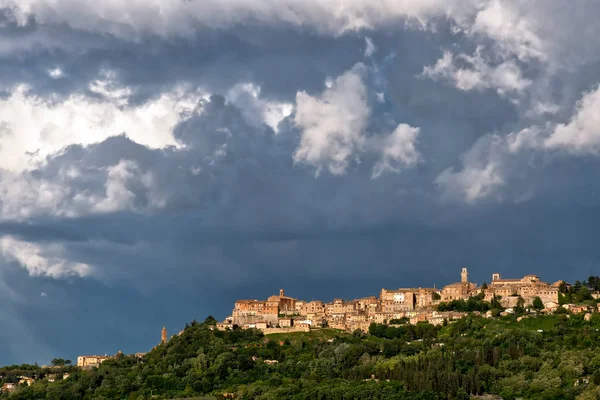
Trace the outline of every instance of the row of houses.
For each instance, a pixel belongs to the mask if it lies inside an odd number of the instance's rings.
[[[462,268],[460,281],[445,286],[441,289],[434,288],[417,288],[381,289],[379,297],[371,296],[348,301],[338,298],[330,302],[315,300],[309,302],[287,296],[282,288],[278,295],[269,296],[266,300],[236,300],[231,316],[217,326],[220,330],[236,325],[242,327],[288,328],[295,326],[327,326],[346,330],[363,329],[373,322],[381,323],[395,319],[408,318],[411,322],[426,321],[436,324],[448,317],[452,319],[454,315],[442,317],[434,313],[436,306],[443,302],[450,302],[454,300],[465,300],[476,295],[483,295],[485,300],[490,301],[495,298],[505,307],[514,307],[518,299],[522,298],[527,306],[538,296],[544,303],[558,302],[559,287],[562,281],[550,284],[540,280],[538,276],[530,274],[518,279],[503,279],[499,273],[493,273],[490,284],[481,286],[469,281],[468,268]]]

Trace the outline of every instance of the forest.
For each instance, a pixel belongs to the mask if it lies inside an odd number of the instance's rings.
[[[0,378],[5,382],[22,375],[35,377],[38,381],[1,397],[13,400],[45,399],[58,400],[95,399],[226,399],[466,399],[485,394],[494,394],[506,399],[599,399],[600,392],[600,314],[594,314],[586,321],[582,315],[526,315],[518,321],[515,315],[490,319],[471,314],[460,320],[439,326],[422,323],[411,325],[404,323],[394,325],[372,324],[368,332],[351,333],[320,328],[307,333],[264,335],[258,330],[215,330],[216,321],[211,317],[202,322],[192,321],[181,334],[158,346],[142,357],[119,354],[92,370],[81,370],[64,362],[54,366],[70,373],[67,379],[50,382],[43,377],[50,372],[35,366],[13,366],[0,369]]]

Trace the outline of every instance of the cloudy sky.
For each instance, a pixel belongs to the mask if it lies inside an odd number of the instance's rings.
[[[236,298],[264,298],[284,287],[289,295],[306,299],[376,295],[381,287],[440,286],[458,280],[460,268],[467,265],[475,282],[489,281],[492,271],[515,277],[534,272],[547,281],[580,279],[599,272],[600,106],[600,3],[532,0],[130,0],[92,1],[51,0],[0,0],[0,238],[0,364],[47,361],[54,356],[75,359],[78,354],[146,351],[158,341],[163,324],[174,334],[190,320],[227,316]]]

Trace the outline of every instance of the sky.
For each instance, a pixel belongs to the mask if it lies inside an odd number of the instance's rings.
[[[547,281],[584,279],[599,274],[600,104],[600,3],[532,0],[112,0],[103,2],[60,0],[0,0],[0,303],[0,364],[47,362],[55,356],[75,360],[78,355],[147,351],[159,341],[163,325],[174,335],[191,319],[226,318],[238,298],[265,298],[282,288],[291,296],[307,300],[376,296],[382,287],[439,287],[459,280],[460,268],[468,266],[472,282],[483,283],[496,271],[510,278],[532,273]]]

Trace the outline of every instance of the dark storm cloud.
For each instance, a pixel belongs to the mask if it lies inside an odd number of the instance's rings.
[[[376,295],[381,287],[445,285],[458,279],[459,267],[468,266],[474,281],[488,281],[493,271],[512,277],[534,272],[549,281],[582,278],[596,272],[598,223],[599,163],[593,156],[575,158],[558,151],[549,153],[536,148],[508,151],[508,134],[549,122],[568,122],[583,91],[594,89],[598,79],[597,62],[588,51],[566,68],[558,68],[554,60],[514,54],[533,51],[516,36],[471,35],[448,20],[433,20],[434,29],[409,29],[403,21],[385,31],[371,29],[334,35],[303,26],[240,22],[225,29],[201,27],[186,35],[118,35],[65,23],[44,23],[33,17],[20,25],[6,11],[0,22],[1,98],[10,98],[14,84],[29,84],[31,95],[58,106],[73,93],[101,99],[89,86],[104,71],[113,71],[114,85],[133,89],[127,107],[143,105],[179,84],[205,89],[212,97],[199,103],[195,112],[184,113],[172,133],[178,145],[152,149],[128,139],[127,132],[87,146],[73,144],[52,155],[35,170],[16,173],[17,193],[31,188],[33,194],[17,198],[18,213],[8,213],[0,225],[0,234],[33,245],[32,252],[43,257],[51,249],[64,260],[93,266],[94,274],[85,278],[34,276],[12,257],[0,265],[0,300],[9,305],[0,311],[0,325],[12,327],[0,336],[0,363],[46,360],[52,356],[74,358],[77,354],[146,350],[157,342],[163,323],[176,332],[187,320],[226,316],[236,298],[263,298],[285,286],[287,294],[306,299]],[[284,101],[295,105],[297,92],[305,91],[312,101],[325,93],[324,83],[351,71],[362,62],[369,115],[364,138],[385,137],[401,123],[420,128],[416,147],[422,159],[416,165],[373,178],[373,167],[380,159],[376,152],[354,151],[344,174],[334,175],[325,168],[317,178],[315,165],[293,161],[304,132],[294,123],[295,111],[280,122],[277,133],[262,121],[260,102]],[[458,89],[452,79],[433,79],[422,74],[425,67],[435,65],[445,51],[472,56],[481,45],[487,79],[507,60],[518,66],[521,78],[533,82],[524,93],[500,93],[485,80],[472,90]],[[499,187],[468,205],[464,201],[464,181],[448,179],[444,187],[437,178],[450,167],[449,174],[484,170],[483,175],[463,175],[467,184],[499,175]],[[247,94],[229,103],[227,94],[238,83],[249,83],[261,88],[257,99]],[[531,114],[537,101],[559,106],[555,113]],[[577,47],[563,53],[542,47],[551,59],[556,54],[578,55]],[[375,46],[374,54],[365,55],[367,35]],[[453,71],[473,67],[459,58]],[[1,206],[16,192],[2,191]],[[509,34],[516,28],[510,19],[504,26]],[[448,191],[459,194],[447,202],[443,195]]]
[[[31,18],[26,25],[18,25],[13,19],[6,15],[0,30],[6,39],[5,51],[0,53],[3,66],[7,72],[0,81],[6,88],[17,82],[31,85],[32,92],[44,96],[52,93],[66,95],[75,92],[85,92],[93,96],[87,89],[90,82],[96,79],[102,70],[110,70],[116,73],[119,84],[135,88],[133,102],[144,102],[162,92],[166,87],[183,82],[201,85],[211,92],[224,93],[237,82],[252,82],[260,86],[264,95],[273,99],[290,101],[299,89],[310,93],[321,91],[325,78],[338,76],[364,58],[366,33],[378,47],[372,57],[377,64],[394,51],[399,59],[387,68],[402,73],[403,78],[407,83],[426,65],[435,61],[440,49],[455,44],[461,37],[450,34],[450,24],[442,19],[436,22],[437,29],[446,35],[415,32],[400,22],[395,28],[385,32],[348,33],[336,37],[316,33],[305,28],[292,28],[282,25],[259,27],[253,24],[238,24],[226,30],[199,29],[189,38],[166,38],[158,36],[145,36],[133,42],[127,39],[75,29],[67,25],[41,25]],[[54,78],[48,72],[56,68],[62,71],[62,77]],[[464,47],[473,48],[465,41]]]

